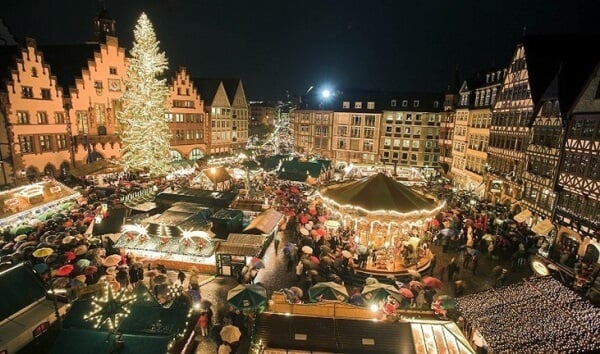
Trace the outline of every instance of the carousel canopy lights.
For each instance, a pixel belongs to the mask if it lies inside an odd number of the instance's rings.
[[[353,210],[372,216],[386,216],[402,218],[421,218],[433,216],[441,211],[445,207],[445,202],[438,204],[424,197],[383,174],[379,173],[370,177],[348,183],[343,183],[323,188],[316,194],[323,199],[325,203],[338,209]]]

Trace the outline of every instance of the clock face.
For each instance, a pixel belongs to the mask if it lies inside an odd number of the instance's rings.
[[[112,91],[121,91],[121,85],[120,80],[116,79],[110,79],[108,83],[109,83],[109,90]]]

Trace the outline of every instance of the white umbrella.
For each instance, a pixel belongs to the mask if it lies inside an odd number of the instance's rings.
[[[303,246],[302,248],[302,252],[308,254],[312,254],[313,252],[313,251],[312,247],[308,246]]]
[[[225,342],[230,343],[238,342],[241,336],[241,332],[238,327],[231,325],[226,325],[221,329],[220,333],[221,339]]]
[[[308,236],[309,235],[309,231],[305,228],[304,227],[300,227],[300,233],[305,236]]]
[[[342,256],[345,258],[352,258],[352,254],[351,252],[347,250],[343,250],[342,252]]]

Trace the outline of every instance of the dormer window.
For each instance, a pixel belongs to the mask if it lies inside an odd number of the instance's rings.
[[[348,101],[343,101],[343,108],[345,109],[349,109],[350,107],[350,102]]]
[[[408,100],[403,100],[402,103],[402,107],[408,107]]]
[[[375,102],[368,102],[367,105],[367,109],[374,109],[375,107]]]
[[[390,105],[392,107],[396,107],[397,105],[397,101],[394,99],[392,99]]]
[[[362,109],[362,102],[358,101],[357,100],[354,104],[354,108],[357,109]]]
[[[420,101],[418,100],[414,100],[413,103],[413,107],[419,107]]]

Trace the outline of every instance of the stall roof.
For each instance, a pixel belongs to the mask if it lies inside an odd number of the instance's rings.
[[[106,174],[117,173],[123,171],[123,166],[117,163],[110,160],[98,159],[96,161],[79,166],[70,170],[70,174],[76,177],[81,177],[85,176]]]
[[[214,167],[203,170],[203,174],[214,183],[219,183],[231,180],[232,178],[230,174],[228,172],[225,167],[220,166],[218,167]]]
[[[17,187],[7,191],[0,193],[0,220],[6,219],[7,222],[13,218],[30,212],[34,209],[40,207],[44,208],[49,205],[55,205],[74,198],[78,197],[80,193],[57,181],[46,181],[24,186]],[[40,197],[36,198],[31,198],[32,193],[36,193]]]
[[[244,199],[240,199],[235,202],[234,207],[238,209],[250,211],[262,211],[263,209],[264,201],[262,200]]]
[[[276,227],[282,219],[284,215],[272,208],[266,210],[251,221],[249,225],[244,229],[243,233],[256,234],[270,234]]]
[[[265,241],[265,237],[261,235],[230,233],[228,236],[226,241],[219,244],[216,251],[217,254],[228,254],[248,256],[259,256]]]
[[[169,342],[185,329],[188,319],[189,309],[189,303],[182,299],[175,300],[170,307],[163,307],[156,301],[149,290],[144,285],[139,285],[134,289],[135,299],[130,305],[131,314],[123,318],[119,327],[119,331],[125,344],[119,353],[167,353]],[[90,313],[93,308],[92,301],[89,297],[74,302],[70,311],[63,321],[63,328],[49,353],[108,353],[114,351],[114,336],[106,329],[106,325],[99,328],[94,328],[94,321],[84,319],[85,315]],[[156,323],[159,318],[162,323],[162,327],[157,329]]]
[[[197,204],[209,207],[229,207],[234,199],[236,198],[237,194],[236,192],[228,191],[217,191],[188,188],[172,191],[165,191],[158,194],[154,200],[159,204],[173,204],[177,202],[185,202]]]
[[[2,301],[0,301],[0,323],[31,305],[46,298],[46,291],[43,285],[38,279],[30,267],[26,266],[26,262],[0,272],[0,287],[2,289]]]

